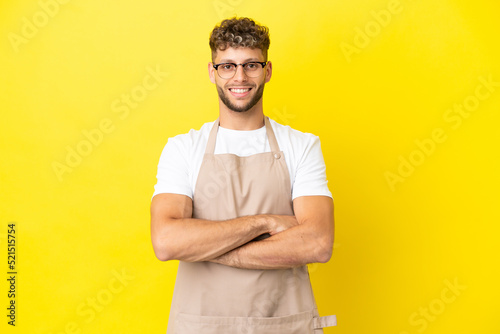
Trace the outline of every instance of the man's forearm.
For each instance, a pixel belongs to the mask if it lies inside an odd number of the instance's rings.
[[[333,203],[331,198],[323,196],[305,196],[294,199],[294,211],[297,216],[281,215],[262,215],[248,216],[222,221],[214,221],[192,218],[192,201],[188,196],[172,194],[159,194],[153,198],[151,209],[151,233],[153,246],[156,256],[161,260],[179,260],[191,262],[210,261],[241,268],[259,268],[264,269],[293,267],[315,262],[325,262],[329,260],[333,245]],[[255,238],[268,232],[271,237],[260,241],[250,242]]]
[[[321,262],[326,262],[330,259],[333,246],[333,237],[322,235],[316,235],[307,225],[297,225],[281,233],[272,236],[264,240],[247,243],[210,261],[238,268],[249,269],[278,269],[296,267],[310,263]]]
[[[191,262],[206,261],[214,258],[230,251],[248,242],[262,234],[269,232],[267,226],[266,217],[262,215],[257,216],[248,216],[222,221],[213,221],[193,218],[171,219],[165,221],[157,232],[155,240],[157,253],[161,253],[162,260],[170,260],[174,259]]]
[[[191,262],[206,261],[213,259],[242,245],[265,233],[273,235],[298,224],[294,216],[274,215],[258,215],[239,217],[234,219],[218,221],[191,218],[192,214],[192,202],[190,198],[184,195],[168,194],[160,194],[153,198],[151,209],[151,233],[153,246],[156,256],[161,260],[179,260]]]
[[[223,254],[251,240],[261,234],[268,232],[271,220],[266,216],[261,215],[242,217],[230,220],[220,221],[214,221],[192,218],[192,212],[193,204],[191,198],[185,195],[165,193],[154,196],[151,205],[151,236],[153,248],[157,258],[163,261],[171,260],[196,261],[206,261]]]

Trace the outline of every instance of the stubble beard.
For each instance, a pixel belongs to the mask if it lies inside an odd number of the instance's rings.
[[[264,84],[260,85],[253,97],[246,105],[238,106],[232,103],[229,98],[224,92],[223,88],[219,86],[217,86],[218,93],[219,97],[226,107],[235,112],[245,112],[249,110],[255,106],[263,96]]]

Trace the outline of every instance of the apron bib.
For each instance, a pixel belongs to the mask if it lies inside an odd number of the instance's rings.
[[[167,334],[275,334],[283,333],[290,334],[323,333],[322,328],[337,325],[335,316],[319,317],[310,282],[307,266],[285,269],[258,270],[240,269],[209,262],[186,262],[180,261],[173,295]],[[215,145],[219,124],[218,118],[210,132],[205,153],[195,188],[193,202],[193,218],[213,220],[226,220],[248,215],[265,214],[294,215],[293,211],[289,173],[283,154],[280,150],[269,120],[265,116],[265,127],[271,151],[243,157],[232,154],[214,154]]]

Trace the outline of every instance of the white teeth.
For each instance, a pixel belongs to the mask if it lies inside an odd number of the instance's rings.
[[[230,90],[236,93],[244,93],[249,91],[250,90],[249,88],[245,89],[241,89],[233,88]]]

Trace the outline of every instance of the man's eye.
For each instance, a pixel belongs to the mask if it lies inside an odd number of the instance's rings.
[[[231,70],[233,69],[233,65],[231,64],[223,64],[222,67],[223,70]]]
[[[253,69],[257,68],[257,63],[247,63],[246,66],[247,69]]]

